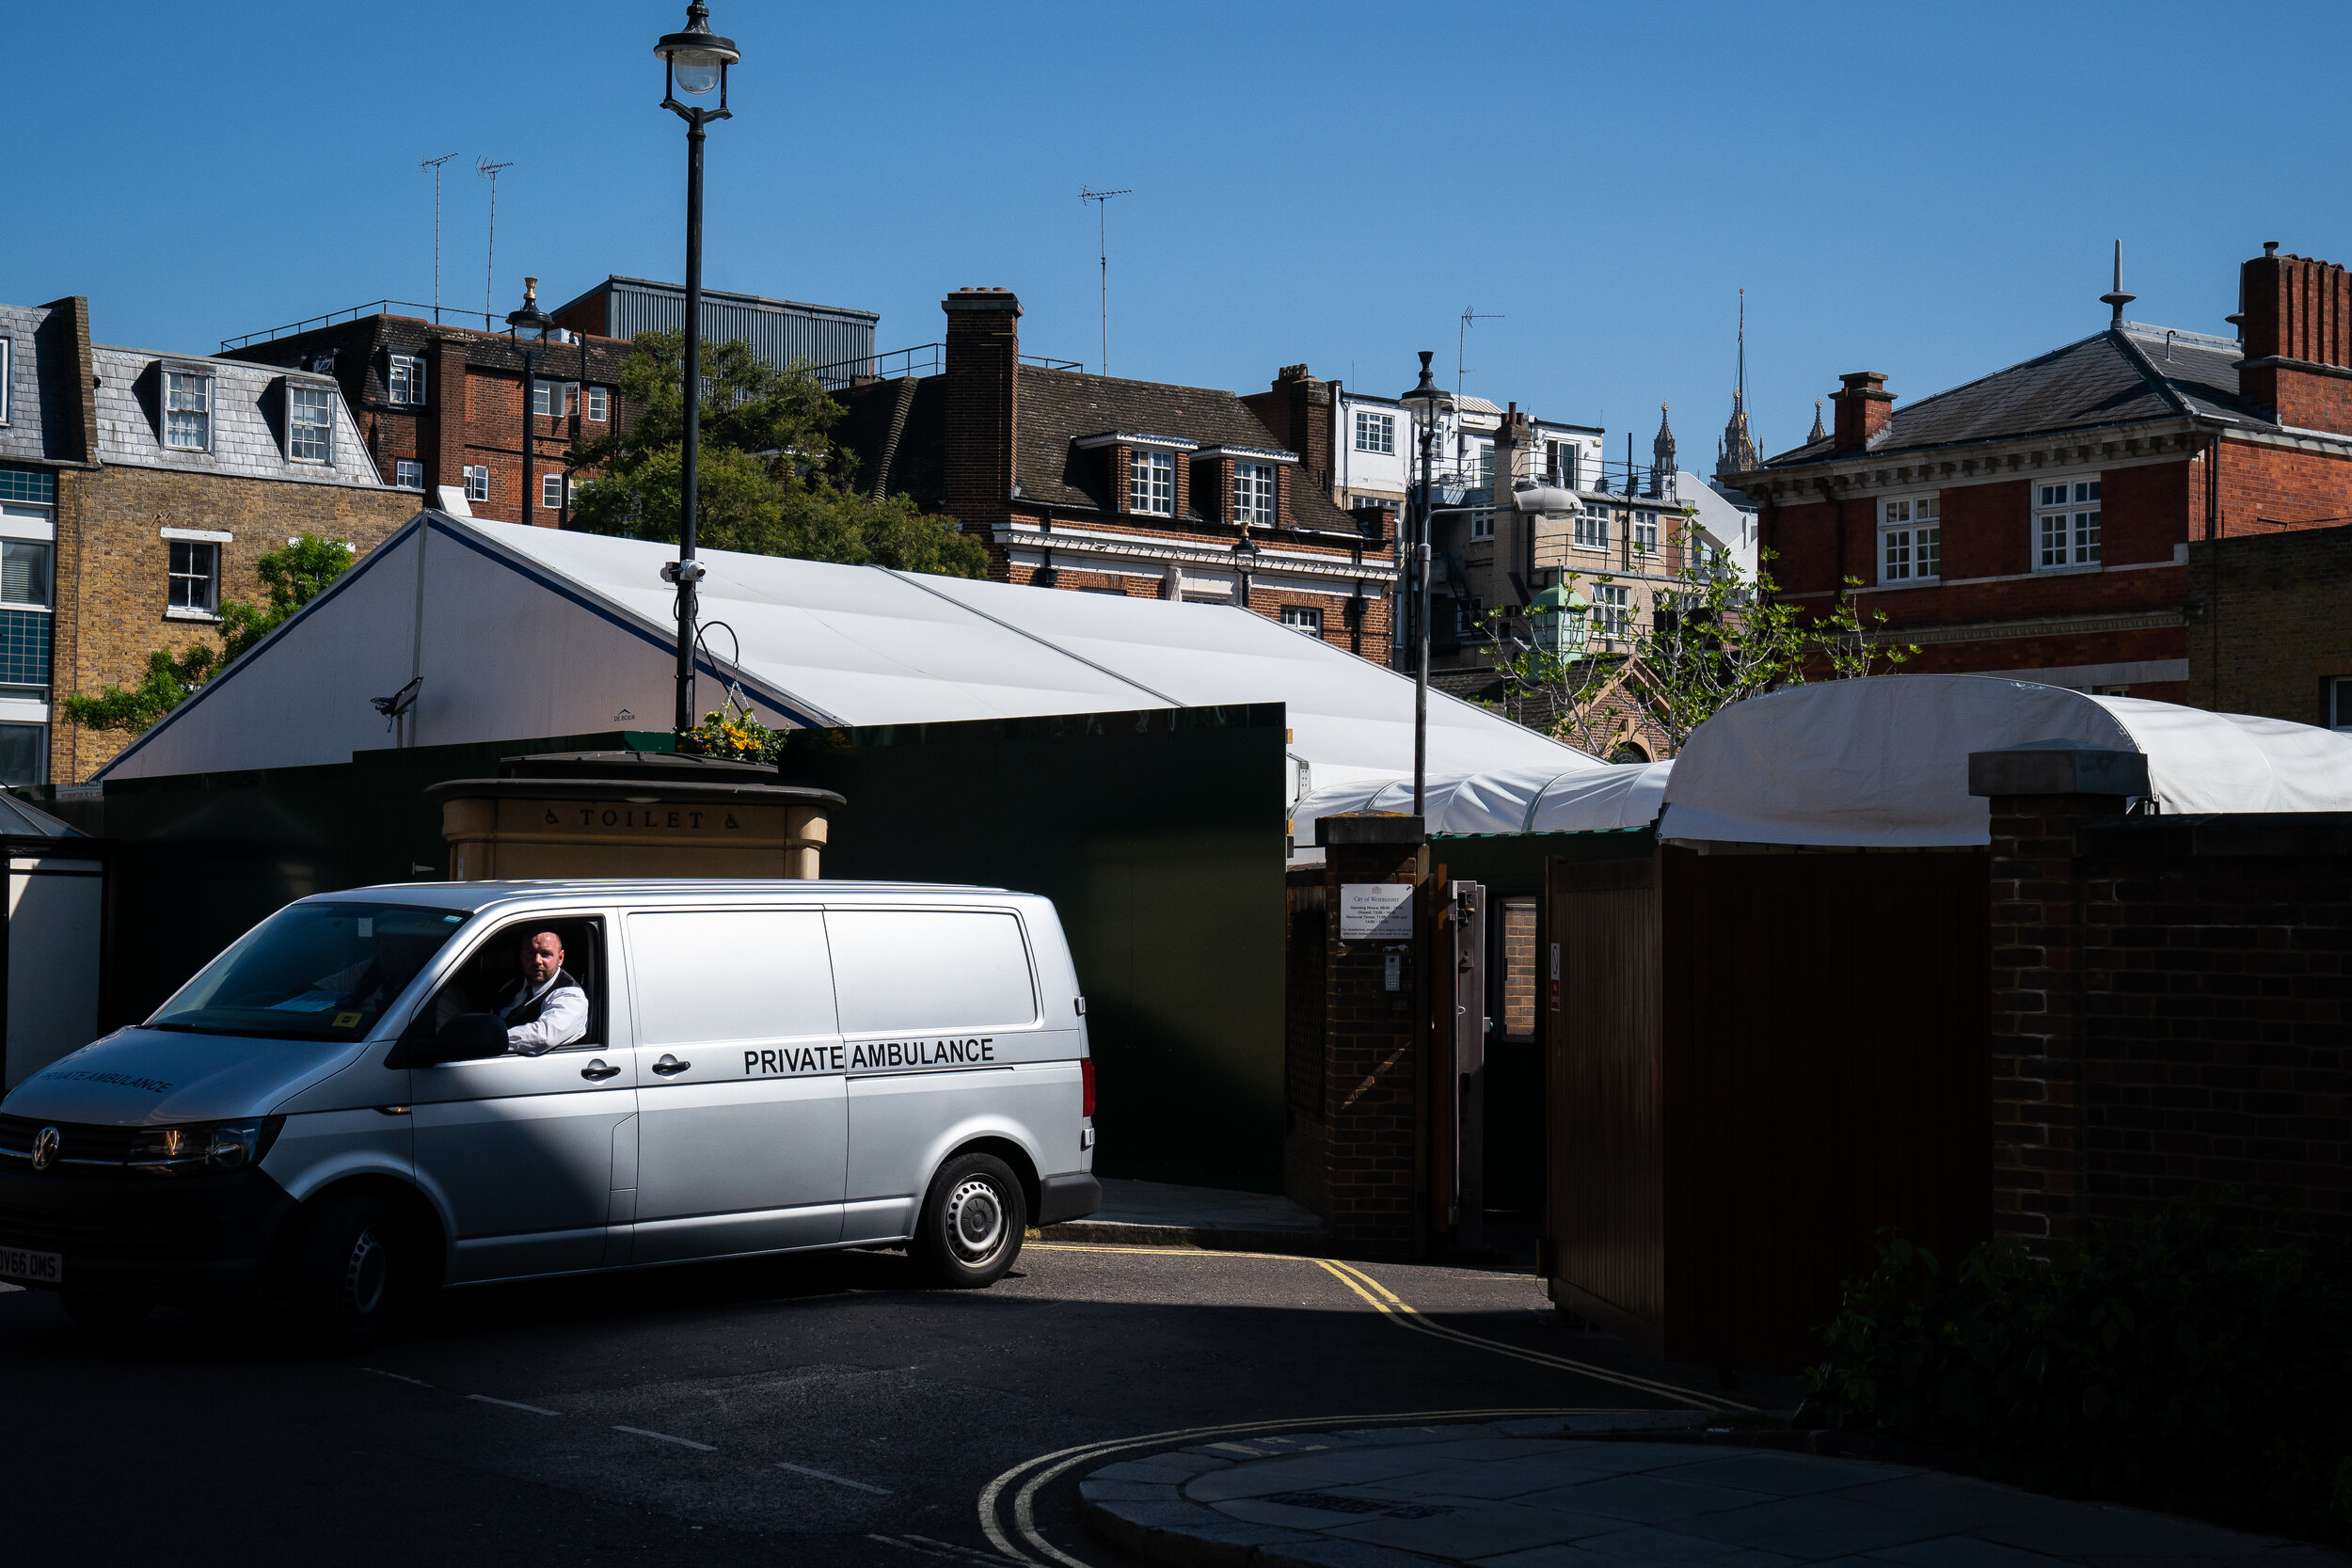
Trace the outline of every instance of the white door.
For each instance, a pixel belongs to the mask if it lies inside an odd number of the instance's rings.
[[[1041,1032],[1038,1001],[1027,948],[1016,915],[1003,911],[831,911],[826,916],[850,1074],[848,1085],[850,1141],[843,1241],[891,1240],[910,1235],[931,1167],[965,1131],[999,1132],[1050,1112],[1052,1084],[1045,1074],[1020,1071]]]
[[[839,1240],[847,1139],[843,1057],[822,918],[817,911],[723,911],[633,913],[627,922],[638,1022],[639,1163],[631,1262],[639,1264],[829,1244]]]
[[[411,1069],[415,1162],[421,1176],[440,1193],[455,1222],[452,1283],[595,1268],[606,1262],[606,1233],[614,1212],[615,1146],[626,1154],[637,1101],[631,1053],[606,1033],[602,923],[569,916],[508,925],[477,945],[423,1013],[485,1010],[513,973],[515,948],[525,929],[560,929],[569,968],[591,998],[587,1037],[538,1056],[501,1055]]]

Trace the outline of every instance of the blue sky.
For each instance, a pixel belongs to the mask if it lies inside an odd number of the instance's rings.
[[[884,349],[936,340],[948,288],[1001,284],[1023,297],[1025,349],[1099,363],[1095,223],[1079,187],[1133,187],[1111,207],[1111,370],[1122,375],[1258,390],[1287,362],[1392,394],[1409,384],[1420,347],[1451,374],[1461,310],[1476,307],[1465,388],[1549,417],[1634,428],[1645,458],[1661,400],[1673,403],[1685,467],[1708,467],[1730,393],[1737,289],[1748,288],[1751,404],[1769,449],[1793,445],[1841,370],[1883,370],[1900,398],[1922,396],[2098,328],[2111,241],[2122,239],[2134,318],[2226,334],[2239,261],[2274,238],[2287,250],[2352,262],[2352,212],[2342,198],[2352,7],[2046,4],[1442,7],[1353,4],[819,6],[718,0],[712,24],[742,44],[733,119],[711,133],[707,271],[711,285],[880,310]],[[675,277],[682,272],[683,148],[649,45],[684,16],[675,4],[56,5],[8,0],[0,13],[13,58],[0,297],[25,304],[87,293],[101,341],[182,350],[375,297],[431,298],[433,188],[418,159],[453,151],[444,176],[443,302],[480,308],[488,186],[471,168],[481,155],[513,162],[500,182],[495,309],[510,309],[529,271],[552,303],[612,273]]]

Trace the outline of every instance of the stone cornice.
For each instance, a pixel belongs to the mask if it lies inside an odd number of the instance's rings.
[[[2045,617],[1909,627],[1888,626],[1872,628],[1868,636],[1872,641],[1928,645],[2076,635],[2106,634],[2183,627],[2187,623],[2181,609],[2150,611]]]

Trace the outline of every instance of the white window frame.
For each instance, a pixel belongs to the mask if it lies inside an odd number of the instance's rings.
[[[220,600],[221,545],[218,541],[167,538],[167,617],[216,618]],[[205,603],[180,603],[180,586],[184,581],[203,583]],[[204,562],[208,570],[182,569],[183,551],[191,562]]]
[[[163,369],[162,391],[163,444],[167,450],[209,452],[213,448],[215,376],[199,371],[174,371],[167,366]],[[175,439],[175,416],[195,420],[201,438],[195,443]],[[175,408],[174,398],[191,394],[199,400],[196,407]],[[174,383],[188,383],[186,387],[176,387]]]
[[[592,422],[606,422],[609,418],[609,389],[602,387],[591,387],[586,389],[585,419]]]
[[[1354,420],[1353,451],[1388,455],[1394,455],[1396,416],[1391,413],[1368,409],[1357,409]]]
[[[2030,541],[2032,569],[2036,572],[2071,570],[2103,566],[2101,475],[2095,473],[2045,481],[2032,480],[2033,510]]]
[[[288,382],[285,387],[286,457],[289,462],[330,467],[334,461],[335,433],[335,396],[332,388]],[[297,419],[297,408],[304,405],[304,400],[319,400],[323,405],[324,424],[303,425]],[[319,450],[319,455],[307,455],[302,449],[306,444],[298,433],[305,430],[317,430],[320,436],[314,444]]]
[[[1575,548],[1604,551],[1610,549],[1613,508],[1606,505],[1591,505],[1576,514],[1573,529],[1572,541]]]
[[[1483,509],[1470,514],[1470,537],[1472,542],[1488,541],[1494,537],[1496,514],[1493,509]]]
[[[1546,443],[1546,474],[1548,481],[1556,486],[1571,489],[1578,488],[1578,480],[1581,469],[1581,443],[1566,439],[1548,439]]]
[[[1236,462],[1233,469],[1232,491],[1232,520],[1237,526],[1272,528],[1276,520],[1276,486],[1275,468],[1272,464]]]
[[[532,412],[535,417],[558,419],[570,417],[578,406],[580,383],[533,378],[532,393]]]
[[[543,509],[561,509],[564,504],[566,498],[565,476],[560,473],[548,473],[541,476],[541,492],[540,504]]]
[[[1633,555],[1651,556],[1661,552],[1661,513],[1638,509],[1631,512],[1629,526],[1629,547]]]
[[[1279,609],[1279,622],[1284,627],[1320,640],[1323,636],[1323,610],[1315,607],[1286,605]]]
[[[427,377],[426,361],[421,356],[393,353],[389,357],[387,380],[387,396],[389,403],[397,406],[422,407],[427,402]]]
[[[464,495],[469,502],[487,502],[489,499],[489,470],[486,465],[466,465],[463,469]]]
[[[1604,640],[1623,641],[1630,637],[1632,610],[1629,584],[1595,584],[1591,612],[1591,633]]]
[[[0,426],[12,422],[13,342],[11,338],[0,334]]]
[[[1175,453],[1158,449],[1132,447],[1128,469],[1128,511],[1135,515],[1172,517],[1175,514]]]
[[[0,593],[0,608],[53,613],[55,594],[56,546],[53,539],[33,539],[8,535],[0,537],[0,555],[10,546],[43,551],[44,561],[40,586],[47,598],[40,600],[12,599]]]
[[[424,467],[419,459],[395,459],[393,465],[394,473],[393,483],[396,488],[421,490],[425,487]],[[413,480],[407,477],[413,473]]]
[[[1940,492],[1883,498],[1878,506],[1878,581],[1882,586],[1913,585],[1940,581]]]

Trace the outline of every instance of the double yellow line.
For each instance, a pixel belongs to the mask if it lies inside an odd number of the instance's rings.
[[[1403,1327],[1473,1348],[1646,1393],[1685,1400],[1701,1408],[1753,1412],[1753,1407],[1709,1394],[1492,1339],[1438,1323],[1422,1314],[1362,1270],[1333,1259],[1317,1259],[1313,1260],[1390,1321]]]
[[[1269,1259],[1294,1262],[1312,1262],[1332,1275],[1357,1295],[1395,1325],[1461,1345],[1657,1396],[1681,1400],[1699,1408],[1754,1413],[1754,1407],[1709,1393],[1627,1373],[1478,1336],[1440,1323],[1421,1312],[1360,1268],[1336,1260],[1279,1254],[1096,1243],[1029,1243],[1030,1250],[1132,1254],[1166,1257]]]

